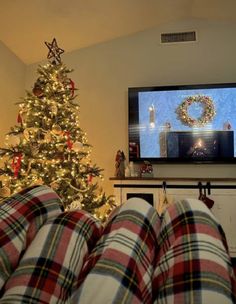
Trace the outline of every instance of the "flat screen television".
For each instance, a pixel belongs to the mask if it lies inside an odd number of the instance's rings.
[[[223,84],[207,84],[142,87],[133,87],[128,89],[128,107],[129,157],[129,161],[139,162],[148,161],[152,163],[236,163],[236,83],[225,83]]]

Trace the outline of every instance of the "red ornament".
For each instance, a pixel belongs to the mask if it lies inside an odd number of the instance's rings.
[[[75,83],[70,79],[68,80],[70,80],[70,84],[71,96],[72,98],[74,95],[75,87]]]
[[[67,145],[70,150],[72,149],[73,145],[73,144],[70,138],[70,132],[69,131],[65,131],[64,134],[66,136],[67,140]]]
[[[17,178],[18,176],[21,165],[22,155],[21,153],[17,153],[19,154],[15,154],[12,161],[12,166],[14,173],[14,177]]]
[[[89,184],[93,182],[92,181],[93,177],[91,173],[90,175],[89,173],[88,178],[87,180]]]
[[[22,123],[23,122],[22,119],[20,112],[19,114],[18,112],[17,123]]]
[[[36,83],[33,89],[33,93],[36,97],[41,98],[39,97],[43,97],[44,93],[41,86],[40,85]]]

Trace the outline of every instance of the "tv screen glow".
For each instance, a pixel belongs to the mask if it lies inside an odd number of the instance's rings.
[[[236,83],[230,83],[226,84],[215,84],[172,86],[129,88],[128,92],[129,102],[129,161],[139,161],[148,160],[155,163],[162,162],[217,162],[221,163],[228,162],[235,162],[236,158]]]

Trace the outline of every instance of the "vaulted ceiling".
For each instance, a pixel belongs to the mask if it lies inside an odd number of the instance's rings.
[[[128,35],[154,27],[164,23],[183,19],[196,18],[203,20],[231,22],[236,22],[236,0],[83,0],[13,0],[3,1],[0,2],[0,40],[26,64],[30,64],[45,59],[46,53],[44,41],[51,41],[55,36],[59,45],[68,52],[120,37]]]

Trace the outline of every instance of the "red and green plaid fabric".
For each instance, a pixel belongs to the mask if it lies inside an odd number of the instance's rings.
[[[183,304],[196,303],[200,304],[227,303],[235,303],[235,279],[230,258],[229,256],[224,233],[221,227],[211,212],[201,201],[190,199],[172,205],[164,212],[160,233],[158,239],[158,245],[159,249],[157,253],[156,266],[153,277],[153,281],[154,303]]]
[[[17,266],[22,255],[33,239],[40,227],[51,217],[61,213],[61,201],[57,194],[50,188],[46,186],[36,186],[20,192],[3,201],[0,206],[0,283],[0,290],[1,290],[5,282]]]
[[[160,221],[157,213],[153,207],[142,200],[137,198],[133,198],[119,208],[111,217],[104,230],[103,235],[86,262],[78,284],[81,285],[72,298],[71,303],[148,303],[152,303],[152,281],[153,267],[155,256],[157,249],[157,232],[160,228]]]
[[[0,300],[0,304],[13,303],[29,303],[33,304],[44,303],[64,303],[69,296],[82,267],[85,259],[101,235],[102,228],[101,224],[90,215],[84,211],[70,211],[61,214],[55,218],[48,221],[39,231],[26,252],[17,268],[5,285],[5,291],[3,296]]]

